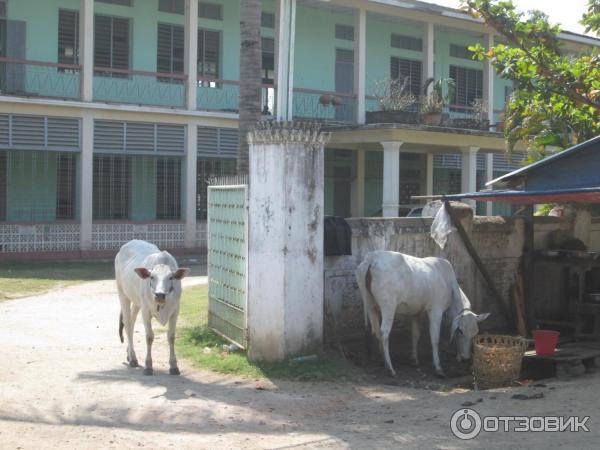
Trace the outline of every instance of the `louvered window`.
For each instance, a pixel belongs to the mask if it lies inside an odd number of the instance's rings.
[[[198,16],[202,18],[216,20],[223,20],[223,12],[222,5],[211,3],[203,2],[199,2],[198,9]]]
[[[221,33],[218,31],[199,29],[198,34],[198,76],[203,79],[220,79],[221,49]],[[201,86],[215,87],[219,87],[214,81],[203,81]]]
[[[150,154],[155,153],[185,153],[185,125],[180,125],[147,123],[141,122],[124,122],[96,120],[94,124],[94,151],[111,153],[118,152],[129,152]]]
[[[130,64],[130,19],[101,15],[95,15],[94,40],[94,65],[98,68],[108,68],[125,70],[129,70]],[[119,74],[106,71],[96,70],[96,73],[104,76],[127,77],[127,74]]]
[[[0,221],[6,221],[6,211],[7,189],[7,181],[8,177],[7,168],[7,152],[0,151]]]
[[[262,12],[261,17],[261,26],[265,28],[274,29],[275,27],[275,15],[274,13],[266,12]]]
[[[391,62],[390,75],[392,79],[398,79],[400,78],[409,80],[410,91],[414,96],[419,97],[421,92],[422,65],[422,61],[400,58],[396,57],[392,57]]]
[[[451,65],[450,68],[450,78],[454,80],[454,97],[451,104],[470,107],[475,99],[483,98],[483,70],[465,68]]]
[[[110,155],[95,155],[93,165],[93,216],[94,220],[103,220],[128,219],[129,205],[130,163],[128,158],[124,156]]]
[[[203,127],[197,127],[197,153],[199,156],[212,157],[227,157],[236,158],[239,139],[238,129]]]
[[[274,80],[275,76],[274,72],[275,68],[274,42],[274,38],[262,38],[262,84],[274,84]]]
[[[4,1],[0,1],[0,19],[3,19],[7,17],[6,10],[6,2]]]
[[[132,5],[132,0],[95,0],[96,2],[112,4],[116,5],[127,6],[131,7]]]
[[[335,27],[335,35],[336,39],[352,41],[354,41],[354,27],[349,25],[336,24]]]
[[[56,219],[69,220],[75,219],[76,167],[76,155],[68,153],[59,153],[57,156],[57,172],[56,215]]]
[[[184,14],[184,9],[185,5],[184,0],[159,0],[159,5],[158,7],[159,11],[164,12],[178,14]]]
[[[58,42],[58,63],[63,64],[78,64],[79,58],[79,15],[78,11],[59,9]],[[64,69],[59,69],[60,71],[64,71]]]
[[[421,38],[416,38],[409,36],[397,34],[391,34],[391,47],[396,48],[409,50],[421,52],[423,49],[423,42]]]
[[[472,60],[473,53],[467,48],[469,47],[454,44],[450,44],[450,56],[457,58],[466,59]]]
[[[182,179],[181,172],[181,159],[177,158],[158,158],[156,165],[156,218],[160,220],[177,220],[181,219],[181,183]]]
[[[157,60],[157,71],[161,73],[169,73],[182,74],[184,71],[184,27],[178,25],[164,24],[158,24]],[[159,78],[157,80],[165,82],[175,82],[180,83],[183,81],[170,78]]]
[[[213,159],[203,158],[197,160],[197,174],[196,197],[196,216],[198,220],[207,220],[207,202],[208,182],[210,178],[219,176],[236,175],[236,160],[232,158],[230,159]]]
[[[0,146],[7,148],[32,150],[36,149],[65,150],[71,150],[75,151],[80,149],[80,124],[78,119],[40,116],[8,115],[0,115]]]

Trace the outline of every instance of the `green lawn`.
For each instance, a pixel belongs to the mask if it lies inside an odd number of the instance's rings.
[[[114,278],[114,270],[112,262],[8,262],[0,264],[0,301],[44,293],[51,290],[90,281]]]
[[[317,362],[294,363],[286,362],[271,364],[262,363],[258,364],[250,363],[243,351],[232,353],[224,352],[222,346],[227,342],[207,328],[207,312],[208,308],[207,285],[191,287],[185,290],[182,296],[181,310],[178,325],[177,356],[190,360],[195,366],[210,369],[220,373],[241,375],[251,377],[260,377],[314,381],[340,381],[354,376],[357,372],[352,365],[336,354],[329,353],[322,355]],[[205,353],[205,348],[211,349]]]

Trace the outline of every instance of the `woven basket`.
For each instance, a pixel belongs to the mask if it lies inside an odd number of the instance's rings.
[[[476,336],[473,341],[474,353],[473,371],[475,387],[477,389],[488,389],[507,386],[510,385],[519,378],[523,356],[527,348],[527,341],[519,336],[496,335],[485,335]]]

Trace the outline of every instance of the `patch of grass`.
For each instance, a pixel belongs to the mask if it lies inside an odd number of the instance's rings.
[[[178,338],[176,343],[178,356],[188,359],[196,366],[212,370],[219,373],[239,375],[256,378],[261,377],[305,381],[339,381],[353,377],[356,373],[356,369],[352,365],[336,354],[327,353],[320,356],[318,361],[312,362],[295,363],[290,361],[277,363],[253,363],[249,362],[245,351],[230,353],[223,350],[223,344],[228,343],[208,328],[207,323],[208,297],[207,285],[193,287],[185,290],[182,296],[181,303],[180,318],[178,322]]]
[[[0,301],[44,293],[56,289],[89,281],[108,279],[114,278],[114,268],[112,262],[7,262],[0,264]]]

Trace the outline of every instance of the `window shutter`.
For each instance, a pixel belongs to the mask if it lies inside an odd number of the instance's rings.
[[[198,74],[205,77],[214,78],[218,79],[220,76],[220,47],[221,35],[219,31],[199,30],[198,37]]]
[[[185,55],[184,46],[184,27],[175,25],[173,26],[172,51],[172,56],[173,60],[172,65],[172,73],[184,73],[184,53]]]
[[[159,0],[159,11],[164,12],[176,14],[184,14],[184,0]]]
[[[58,49],[58,63],[65,64],[78,64],[79,50],[78,39],[79,29],[79,15],[78,11],[74,11],[61,9],[59,11]]]
[[[409,79],[410,92],[417,97],[421,94],[422,65],[421,61],[392,57],[390,70],[392,79],[405,78]]]
[[[47,117],[47,147],[59,150],[76,150],[80,149],[80,123],[78,119],[51,117]]]
[[[7,183],[8,176],[7,169],[7,152],[0,151],[0,221],[6,221],[6,205]]]
[[[218,132],[217,128],[205,127],[197,126],[197,152],[198,156],[218,156],[219,152],[218,145]]]
[[[154,151],[155,147],[155,124],[138,122],[127,122],[125,125],[125,151],[130,152],[145,152]]]
[[[94,125],[94,152],[121,152],[125,150],[125,126],[124,122],[120,122],[99,120],[95,120]]]
[[[45,122],[45,118],[42,116],[20,116],[12,116],[12,144],[14,147],[29,148],[27,149],[45,147],[46,143]]]
[[[391,47],[395,48],[404,49],[408,50],[421,52],[423,49],[423,42],[421,38],[417,38],[409,36],[397,34],[391,34]]]
[[[354,27],[349,25],[336,24],[335,27],[335,35],[336,39],[352,41],[354,41]]]
[[[185,153],[185,145],[186,141],[185,134],[186,129],[184,125],[157,124],[156,131],[157,135],[156,140],[156,151],[161,152]]]
[[[274,29],[275,27],[275,15],[274,13],[266,12],[262,12],[261,15],[261,26],[265,28]]]
[[[110,16],[96,15],[94,25],[94,65],[98,67],[111,67],[111,20]]]
[[[5,43],[6,57],[16,59],[26,59],[26,37],[27,25],[25,21],[18,21],[8,20],[6,29]],[[21,64],[9,64],[4,69],[4,84],[3,89],[11,93],[26,93],[26,67]]]
[[[9,115],[0,115],[0,147],[8,147],[10,144],[10,135],[9,126],[10,122]]]
[[[471,69],[450,65],[450,78],[453,79],[455,83],[453,104],[463,106],[471,106],[471,105],[475,99],[483,97],[483,70]]]
[[[173,43],[172,36],[172,29],[171,25],[162,24],[158,23],[157,44],[157,72],[162,73],[170,73],[172,70],[172,47]]]
[[[131,7],[132,5],[132,0],[94,0],[97,2],[112,4],[123,6],[127,6]]]
[[[203,2],[199,2],[198,9],[198,13],[199,17],[208,19],[217,20],[223,20],[222,6],[218,4],[209,3]]]
[[[450,56],[463,59],[467,59],[471,60],[473,55],[473,53],[469,50],[467,46],[463,46],[454,44],[450,44]]]
[[[130,57],[129,53],[130,33],[130,24],[129,19],[113,18],[113,38],[112,61],[112,67],[119,69],[129,69],[129,65]]]

